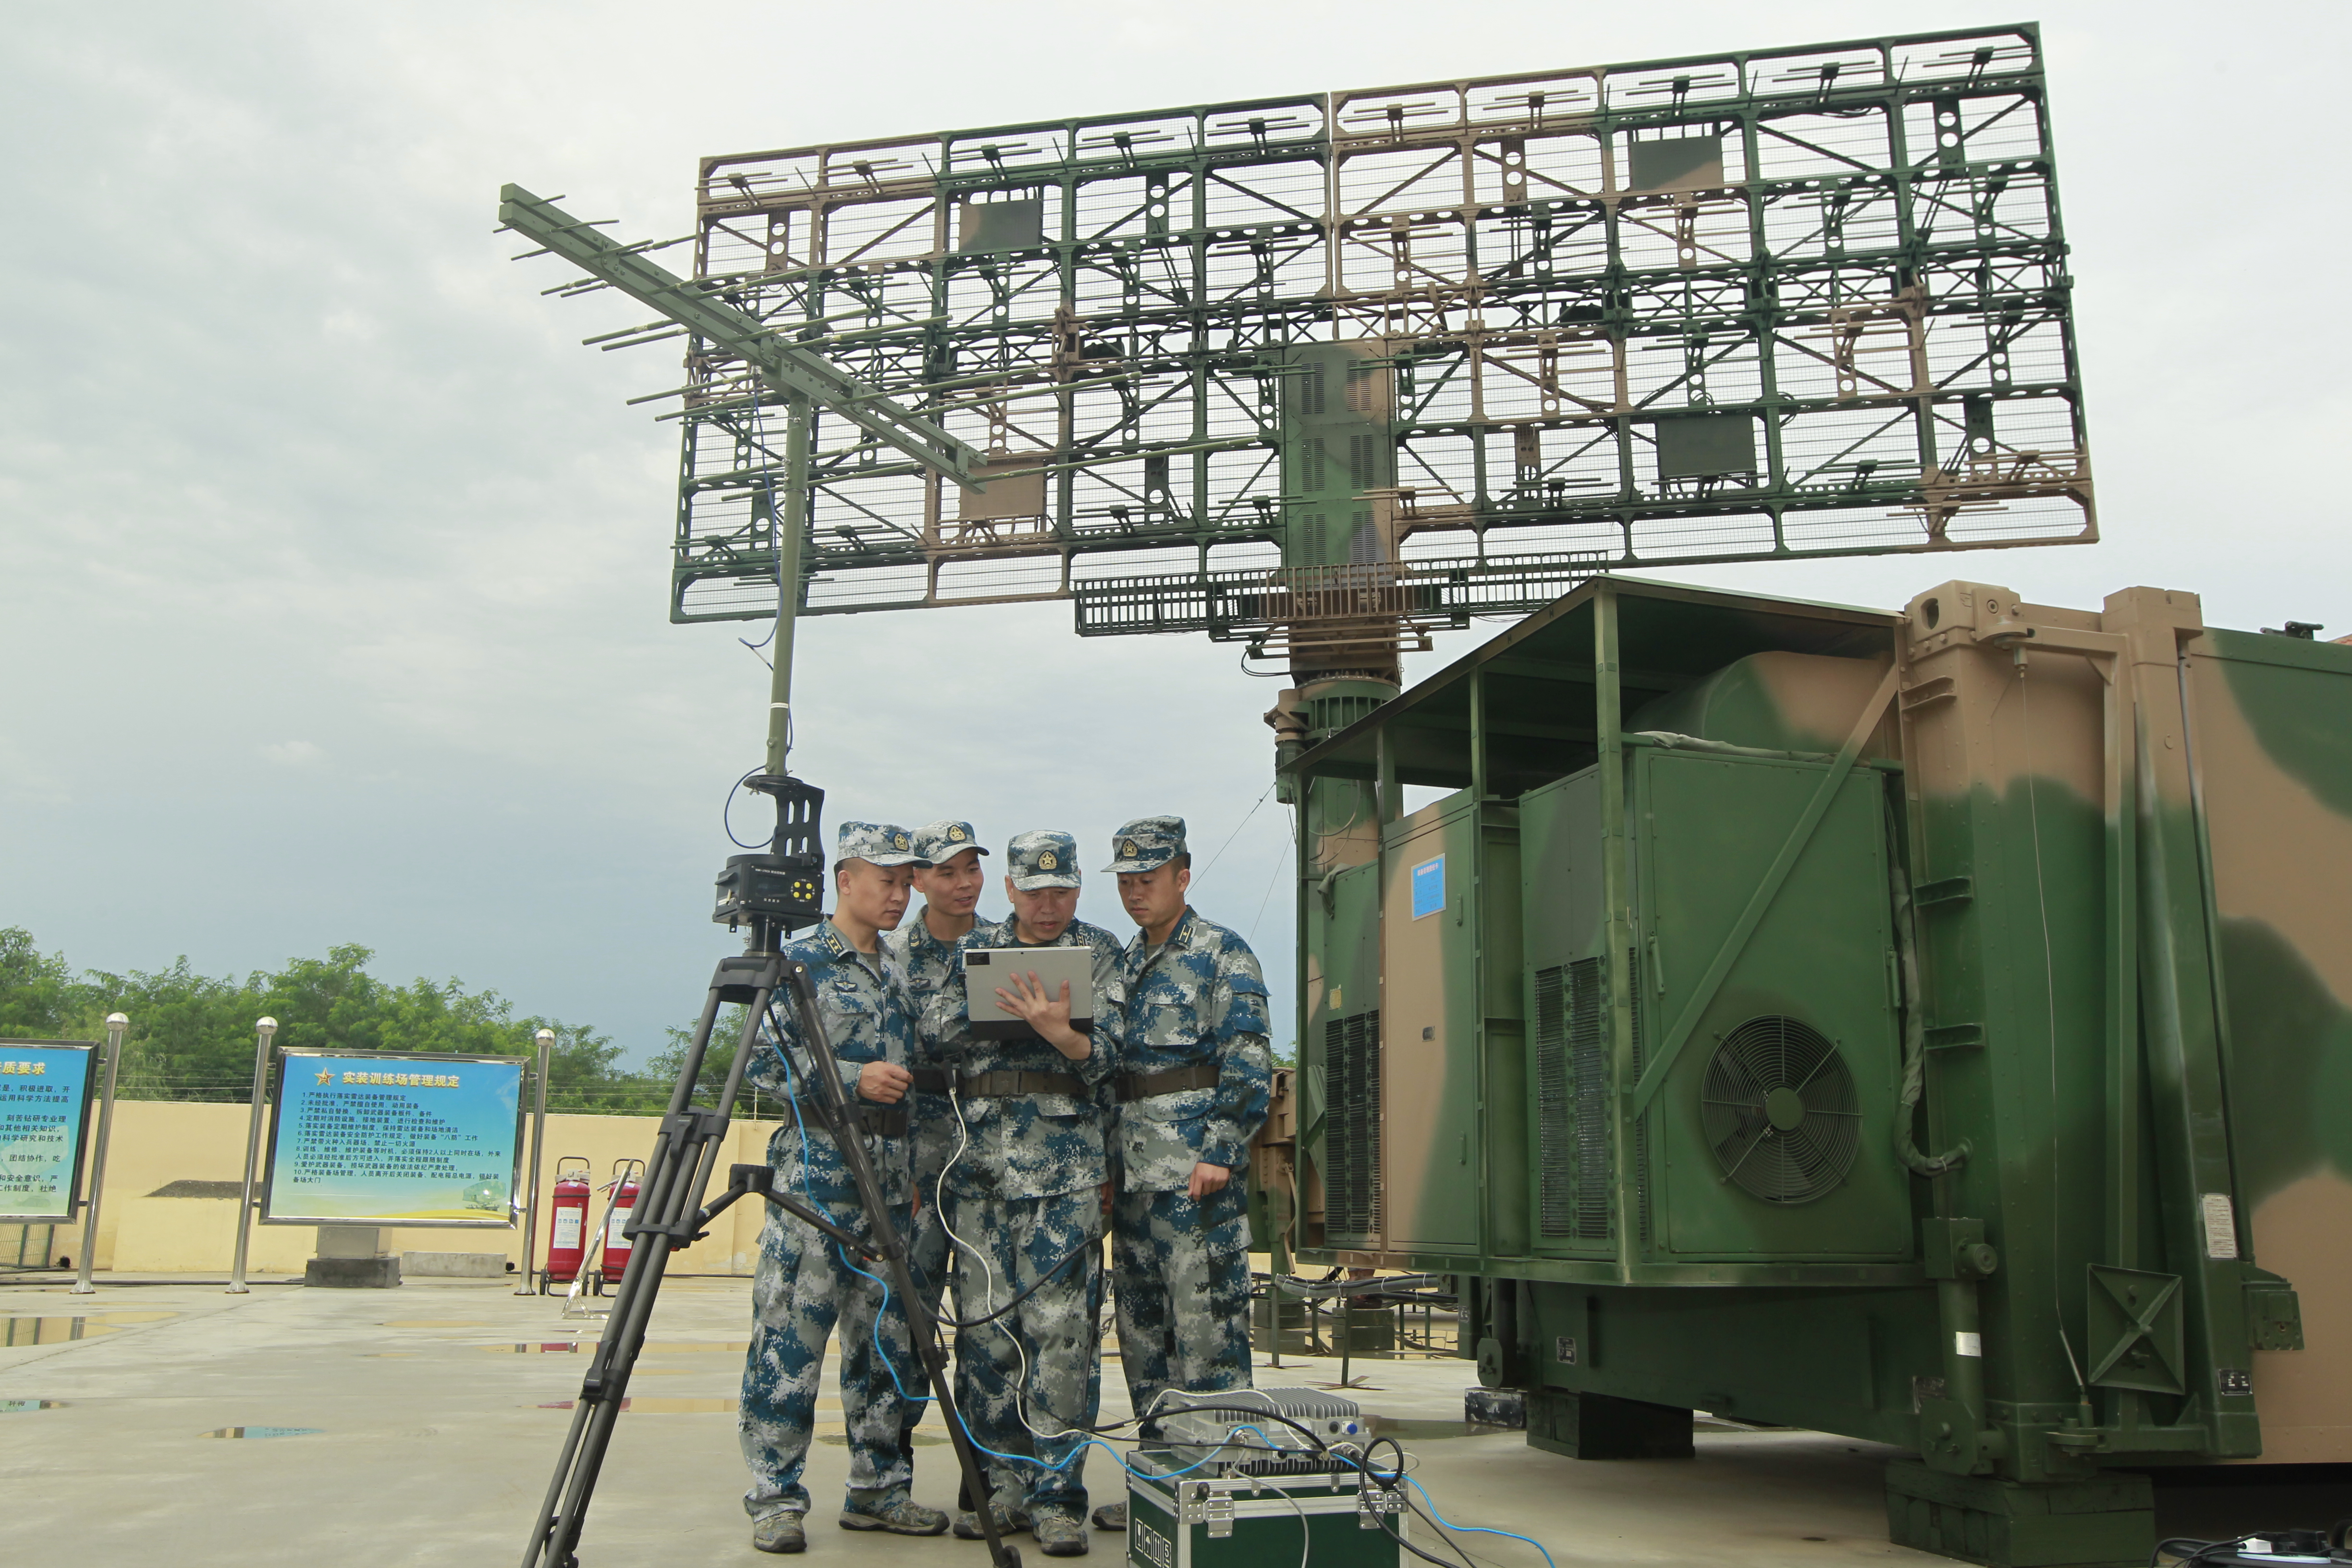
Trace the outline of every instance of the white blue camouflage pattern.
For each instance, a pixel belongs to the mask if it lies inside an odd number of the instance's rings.
[[[782,944],[782,955],[806,965],[816,996],[817,1011],[840,1065],[844,1091],[853,1104],[861,1103],[856,1086],[860,1068],[875,1060],[907,1068],[915,1055],[916,1006],[903,971],[884,944],[873,955],[858,953],[828,919],[808,934]],[[788,992],[780,992],[772,1016],[781,1024],[790,1068],[772,1031],[765,1028],[745,1073],[748,1080],[782,1100],[809,1094],[810,1058],[801,1039],[798,1015]],[[779,1189],[810,1194],[856,1208],[856,1193],[832,1140],[813,1119],[804,1119],[808,1155],[804,1184],[798,1139],[778,1145],[786,1163],[774,1165]],[[886,1200],[895,1205],[912,1199],[911,1139],[868,1135],[863,1138]],[[782,1114],[789,1126],[793,1116],[788,1105]]]
[[[929,865],[940,865],[966,849],[975,850],[980,856],[988,857],[992,852],[980,843],[975,830],[970,822],[958,819],[938,819],[915,829],[912,836],[914,852]]]
[[[803,1222],[772,1211],[761,1235],[753,1284],[754,1321],[739,1404],[739,1443],[754,1481],[744,1496],[745,1510],[757,1520],[783,1510],[809,1511],[809,1494],[802,1482],[827,1339],[837,1323],[841,1339],[837,1383],[850,1450],[849,1490],[904,1490],[913,1475],[900,1433],[920,1417],[924,1401],[902,1399],[899,1389],[920,1395],[924,1378],[900,1302],[889,1300],[872,1265],[863,1277],[847,1267],[839,1246]],[[828,1216],[857,1235],[869,1233],[863,1213],[826,1205]],[[903,1236],[911,1222],[906,1206],[892,1208],[891,1220]],[[793,1129],[786,1124],[773,1142],[793,1139]]]
[[[1045,1196],[1007,1198],[949,1195],[948,1220],[963,1245],[956,1250],[956,1292],[961,1316],[972,1320],[996,1310],[1076,1250],[1082,1254],[996,1322],[957,1332],[958,1404],[982,1447],[1014,1458],[985,1458],[992,1495],[1035,1514],[1058,1512],[1082,1521],[1087,1510],[1081,1436],[1040,1437],[1096,1424],[1099,1408],[1100,1202],[1092,1187]]]
[[[1150,1074],[1213,1061],[1218,1066],[1217,1084],[1122,1104],[1118,1110],[1118,1140],[1125,1189],[1131,1191],[1168,1191],[1186,1188],[1194,1163],[1203,1163],[1238,1171],[1246,1164],[1248,1146],[1267,1115],[1272,1082],[1267,992],[1256,957],[1241,936],[1187,908],[1160,948],[1150,949],[1139,931],[1124,953],[1126,1017],[1118,1069],[1121,1074]]]
[[[946,1216],[960,1241],[952,1263],[959,1315],[973,1319],[992,1310],[1081,1247],[1085,1255],[1055,1275],[999,1322],[956,1333],[959,1400],[981,1443],[1003,1454],[1035,1458],[990,1461],[992,1494],[1031,1511],[1082,1518],[1087,1506],[1078,1437],[1043,1440],[1021,1416],[1047,1432],[1092,1426],[1098,1411],[1101,1206],[1098,1191],[1107,1173],[1102,1108],[1095,1093],[1117,1067],[1123,1020],[1122,954],[1110,932],[1076,921],[1050,945],[1090,948],[1096,1021],[1087,1059],[1073,1062],[1043,1039],[985,1041],[970,1034],[962,963],[926,1005],[919,1040],[922,1064],[963,1075],[1012,1070],[1076,1076],[1090,1093],[978,1097],[958,1100],[966,1133],[952,1148],[944,1181]],[[977,923],[958,950],[1022,946],[1011,919]]]
[[[1047,888],[1077,888],[1082,886],[1075,837],[1056,830],[1034,830],[1017,834],[1009,841],[1007,872],[1015,889],[1026,891]]]
[[[894,825],[846,820],[837,826],[835,860],[863,859],[878,866],[921,865],[929,863],[915,847],[912,835],[903,827]]]
[[[1146,873],[1188,852],[1185,821],[1180,816],[1158,816],[1134,819],[1122,826],[1112,837],[1114,859],[1102,869],[1107,873]]]
[[[1248,1146],[1266,1117],[1272,1083],[1267,994],[1257,961],[1243,938],[1187,908],[1157,949],[1139,931],[1124,955],[1129,987],[1120,1074],[1148,1074],[1216,1063],[1216,1084],[1128,1101],[1118,1106],[1117,1142],[1123,1172],[1112,1215],[1113,1273],[1121,1365],[1135,1411],[1145,1412],[1166,1388],[1199,1394],[1251,1387],[1245,1175]],[[1225,1188],[1195,1201],[1186,1190],[1196,1163],[1223,1166],[1233,1174]]]
[[[920,1394],[922,1374],[899,1302],[887,1303],[881,1281],[852,1267],[839,1245],[772,1206],[761,1233],[753,1288],[754,1319],[739,1407],[739,1443],[754,1479],[744,1503],[754,1518],[809,1508],[801,1477],[813,1428],[814,1397],[826,1344],[837,1320],[843,1337],[839,1388],[851,1450],[850,1487],[856,1491],[904,1488],[912,1474],[900,1444],[900,1431],[918,1412],[899,1393]],[[903,973],[886,950],[860,955],[829,921],[782,948],[782,954],[808,966],[820,1020],[841,1065],[845,1092],[856,1103],[856,1073],[870,1060],[906,1066],[913,1039],[912,1004]],[[768,1150],[777,1190],[793,1194],[843,1227],[863,1235],[868,1224],[839,1151],[813,1116],[787,1105]],[[807,1094],[812,1066],[795,1009],[780,1000],[781,1039],[764,1030],[746,1078],[782,1098]],[[901,1237],[911,1229],[910,1139],[860,1134]]]
[[[1148,1413],[1161,1392],[1172,1387],[1189,1394],[1223,1393],[1253,1386],[1249,1322],[1251,1282],[1247,1256],[1246,1198],[1239,1177],[1217,1193],[1195,1201],[1183,1191],[1122,1191],[1113,1202],[1112,1259],[1120,1363],[1134,1411]]]
[[[960,1105],[969,1143],[947,1168],[947,1190],[969,1196],[1040,1197],[1096,1187],[1106,1179],[1104,1120],[1098,1098],[1043,1094],[966,1100]],[[948,980],[925,1005],[918,1047],[918,1064],[967,1076],[1004,1069],[1076,1076],[1091,1087],[1104,1083],[1121,1061],[1125,1005],[1124,954],[1111,933],[1087,922],[1074,921],[1050,946],[1087,946],[1093,950],[1094,1023],[1089,1058],[1074,1062],[1043,1039],[984,1040],[971,1035],[967,1021],[967,984],[960,959]],[[959,943],[960,950],[1021,947],[1011,917],[1000,921],[980,921]]]
[[[884,935],[883,942],[904,975],[918,1031],[916,1047],[907,1061],[911,1068],[930,1065],[920,1043],[919,1026],[929,1006],[957,972],[958,943],[932,936],[920,910],[911,910],[898,931]],[[919,1091],[908,1097],[915,1117],[913,1165],[923,1205],[932,1204],[939,1173],[956,1138],[954,1120],[947,1096]]]

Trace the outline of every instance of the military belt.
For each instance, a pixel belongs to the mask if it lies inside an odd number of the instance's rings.
[[[849,1124],[855,1130],[868,1134],[886,1137],[903,1137],[908,1131],[908,1110],[904,1104],[883,1105],[868,1101],[851,1100],[847,1108]],[[821,1118],[821,1108],[814,1101],[803,1099],[797,1102],[803,1118]]]
[[[1117,1085],[1118,1100],[1123,1103],[1192,1089],[1216,1087],[1220,1075],[1220,1063],[1212,1060],[1155,1073],[1121,1075]]]
[[[961,1077],[958,1090],[964,1098],[999,1098],[1050,1094],[1086,1099],[1090,1091],[1082,1079],[1073,1074],[1005,1070],[998,1070]]]
[[[910,1070],[912,1091],[943,1096],[950,1092],[950,1073],[944,1068],[916,1068]]]

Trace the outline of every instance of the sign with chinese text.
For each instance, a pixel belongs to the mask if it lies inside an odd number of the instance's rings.
[[[394,1052],[339,1052],[289,1049],[281,1054],[263,1216],[264,1223],[510,1227],[514,1224],[523,1059]]]
[[[70,1220],[75,1215],[98,1048],[92,1042],[45,1041],[0,1041],[0,1221]]]

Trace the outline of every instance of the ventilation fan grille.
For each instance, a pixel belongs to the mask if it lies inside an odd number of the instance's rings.
[[[1800,1020],[1768,1015],[1744,1022],[1723,1037],[1708,1066],[1701,1090],[1705,1134],[1728,1180],[1765,1202],[1795,1205],[1818,1199],[1835,1188],[1849,1172],[1858,1148],[1860,1119],[1853,1077],[1833,1043]]]

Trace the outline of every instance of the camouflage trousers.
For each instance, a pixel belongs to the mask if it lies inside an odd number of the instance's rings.
[[[905,1487],[912,1476],[899,1440],[902,1427],[916,1409],[898,1391],[920,1395],[923,1376],[900,1305],[891,1300],[886,1311],[878,1266],[870,1279],[852,1271],[837,1245],[797,1219],[772,1211],[761,1235],[761,1254],[753,1283],[754,1321],[742,1384],[739,1420],[740,1447],[754,1479],[743,1502],[755,1520],[786,1510],[807,1511],[810,1497],[800,1480],[813,1431],[817,1388],[828,1339],[837,1321],[842,1333],[838,1382],[851,1456],[848,1487],[855,1490]],[[828,1218],[856,1234],[864,1233],[866,1222],[856,1205],[827,1203]],[[902,1237],[911,1222],[903,1205],[891,1212]]]
[[[957,1332],[958,1395],[972,1437],[986,1450],[992,1493],[1030,1510],[1083,1515],[1087,1508],[1082,1436],[1040,1436],[1094,1426],[1099,1406],[1098,1310],[1101,1290],[1099,1198],[1091,1185],[1080,1192],[1033,1198],[949,1198],[948,1222],[959,1241],[954,1264],[959,1315],[971,1320],[999,1310],[1081,1247],[1083,1253],[995,1321]]]
[[[1249,1328],[1250,1296],[1245,1202],[1242,1183],[1235,1181],[1218,1193],[1195,1202],[1183,1191],[1120,1191],[1113,1201],[1112,1246],[1117,1327],[1122,1363],[1134,1411],[1142,1415],[1163,1391],[1171,1388],[1190,1394],[1221,1393],[1252,1386]]]

